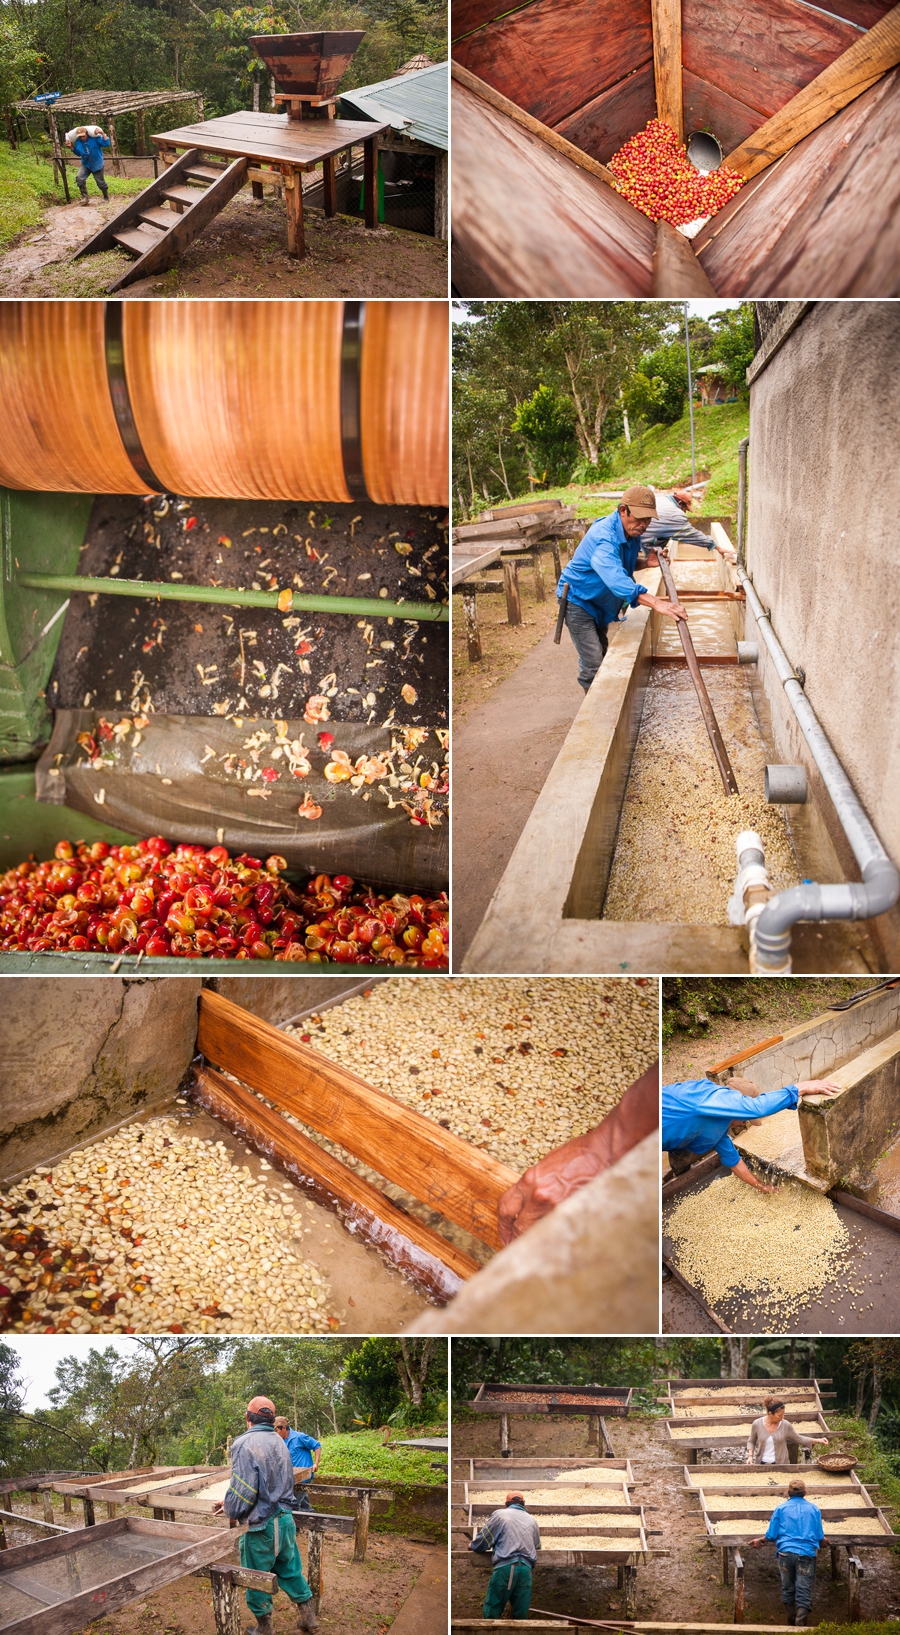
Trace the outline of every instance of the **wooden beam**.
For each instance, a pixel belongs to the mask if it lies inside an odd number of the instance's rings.
[[[240,1086],[227,1081],[215,1069],[195,1069],[193,1093],[202,1106],[295,1180],[298,1173],[314,1183],[304,1188],[332,1209],[335,1203],[350,1212],[354,1227],[371,1243],[389,1249],[396,1263],[425,1283],[436,1297],[447,1299],[436,1278],[429,1279],[415,1250],[421,1250],[450,1268],[460,1279],[474,1275],[479,1264],[414,1217],[404,1212],[381,1192],[313,1142]],[[398,1234],[411,1246],[407,1255],[390,1234]]]
[[[715,295],[716,291],[696,256],[688,239],[667,221],[659,220],[656,225],[657,233],[653,264],[653,296],[668,298]]]
[[[657,118],[666,122],[675,130],[681,144],[684,140],[682,73],[681,0],[651,0]]]
[[[210,990],[202,990],[199,1003],[198,1047],[210,1060],[332,1140],[492,1247],[502,1248],[497,1222],[499,1198],[517,1179],[515,1172],[333,1062]]]
[[[536,119],[525,110],[455,61],[451,61],[451,76],[461,84],[500,112],[505,114],[581,168],[609,184],[613,184],[615,179],[612,172],[607,167],[584,152],[554,130]]]
[[[748,179],[752,178],[869,88],[900,62],[900,8],[899,4],[792,98],[723,161],[724,165]]]

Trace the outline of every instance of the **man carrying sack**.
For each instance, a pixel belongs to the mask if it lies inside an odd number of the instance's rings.
[[[87,179],[92,175],[105,201],[109,196],[104,170],[103,148],[110,148],[110,142],[98,125],[77,127],[66,133],[66,143],[81,161],[75,179],[81,195],[81,204],[87,206]]]
[[[214,1514],[223,1512],[232,1520],[248,1523],[239,1540],[240,1563],[247,1568],[275,1573],[280,1587],[298,1607],[300,1631],[314,1631],[319,1629],[310,1587],[303,1574],[291,1507],[293,1496],[293,1468],[288,1450],[275,1430],[275,1407],[270,1400],[257,1395],[246,1407],[247,1431],[233,1442],[231,1480],[223,1502],[213,1505]],[[257,1623],[246,1630],[244,1635],[273,1635],[271,1594],[257,1590],[246,1591],[246,1602]]]
[[[525,1511],[525,1500],[521,1493],[511,1492],[506,1495],[504,1507],[495,1511],[475,1535],[469,1547],[473,1552],[493,1554],[493,1567],[483,1606],[483,1618],[488,1619],[502,1619],[509,1601],[514,1620],[527,1620],[530,1608],[533,1570],[541,1544],[538,1522]]]

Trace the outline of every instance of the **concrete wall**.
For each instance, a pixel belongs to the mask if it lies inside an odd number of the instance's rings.
[[[806,692],[889,854],[900,863],[900,578],[894,570],[893,538],[900,506],[900,464],[896,455],[900,420],[900,374],[895,366],[900,344],[900,311],[896,302],[814,302],[751,385],[748,570],[791,661],[806,671]],[[779,684],[765,662],[760,668],[780,760],[808,760]],[[873,927],[887,971],[900,967],[900,914],[896,909]],[[831,821],[830,801],[816,799],[841,863],[853,879],[859,876]],[[828,845],[806,813],[806,846],[827,861]],[[804,825],[804,809],[793,809],[797,824]]]
[[[787,1032],[780,1043],[737,1065],[733,1074],[747,1077],[764,1092],[799,1080],[826,1078],[836,1069],[900,1029],[900,988],[883,990],[846,1011],[828,1011]]]
[[[844,1088],[834,1099],[799,1104],[799,1122],[807,1168],[833,1185],[844,1182],[853,1190],[866,1190],[870,1178],[868,1172],[897,1135],[900,1124],[900,1032],[865,1052],[835,1075]]]
[[[7,1182],[120,1124],[146,1107],[162,1106],[176,1096],[195,1052],[199,980],[177,978],[124,980],[113,978],[73,979],[5,977],[0,986],[0,1060],[4,1066],[0,1102],[0,1180]]]

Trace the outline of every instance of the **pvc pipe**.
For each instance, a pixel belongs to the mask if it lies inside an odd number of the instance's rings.
[[[762,970],[782,969],[785,958],[789,956],[791,927],[799,920],[866,919],[888,911],[900,897],[900,874],[883,847],[842,766],[812,708],[746,571],[739,565],[737,572],[746,594],[746,600],[830,798],[861,873],[863,881],[824,885],[808,882],[773,896],[761,913],[755,925],[756,951]]]
[[[808,794],[808,786],[805,768],[801,765],[781,764],[770,764],[765,767],[764,782],[765,800],[770,804],[805,804]]]
[[[42,590],[108,594],[141,598],[279,609],[279,591],[258,591],[217,586],[203,586],[180,583],[135,581],[119,579],[43,574],[18,574],[15,581],[21,586]],[[390,617],[413,622],[449,622],[449,607],[442,603],[392,602],[386,599],[359,598],[334,595],[309,595],[292,591],[290,604],[281,611],[307,611],[383,618]]]

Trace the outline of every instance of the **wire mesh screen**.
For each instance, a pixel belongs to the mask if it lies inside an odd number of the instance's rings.
[[[382,149],[379,153],[378,188],[378,218],[385,225],[433,236],[435,232],[435,178],[436,162],[434,156]],[[362,149],[354,148],[350,155],[342,156],[336,171],[336,206],[338,213],[362,219],[365,206],[365,190]],[[321,207],[324,201],[321,177],[317,175],[315,185],[304,192],[304,204]]]

